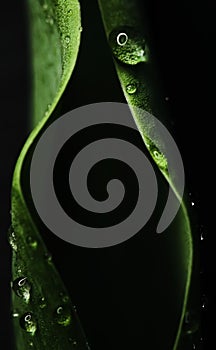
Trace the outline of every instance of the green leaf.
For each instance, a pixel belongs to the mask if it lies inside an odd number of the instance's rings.
[[[12,189],[12,229],[9,234],[9,239],[12,249],[12,309],[16,348],[22,350],[31,348],[40,350],[45,349],[88,349],[88,345],[79,322],[76,311],[47,250],[38,232],[30,210],[27,195],[24,190],[28,182],[28,172],[25,168],[25,164],[31,157],[31,148],[40,132],[45,126],[49,118],[52,114],[64,90],[74,68],[78,53],[80,41],[81,27],[80,7],[77,0],[28,0],[29,21],[33,84],[32,89],[32,112],[34,129],[31,133],[24,146],[17,162],[13,178]]]
[[[156,116],[165,126],[167,118],[162,95],[160,95],[160,91],[158,79],[156,72],[154,58],[150,46],[151,42],[149,35],[146,18],[143,18],[143,11],[140,11],[140,2],[136,0],[98,0],[108,41],[110,45],[114,58],[115,67],[126,99],[131,110],[132,115],[135,121],[146,146],[156,164],[177,197],[179,198],[178,190],[175,186],[173,179],[169,174],[166,153],[166,142],[154,122],[153,118],[145,118],[138,112],[142,109]],[[173,350],[182,349],[186,350],[183,332],[183,324],[186,311],[190,306],[188,302],[192,275],[193,257],[193,242],[190,222],[187,208],[183,201],[179,212],[175,220],[176,224],[169,227],[165,232],[170,233],[172,230],[177,240],[169,245],[170,239],[168,234],[167,239],[168,244],[167,249],[173,249],[173,251],[181,250],[181,271],[179,272],[179,279],[182,290],[179,294],[179,309],[176,313],[176,317],[178,321],[178,326],[175,333],[168,336],[173,337]],[[160,153],[160,157],[155,157],[155,150]],[[169,330],[169,325],[176,320],[169,320],[167,327]],[[156,336],[152,333],[152,337]]]

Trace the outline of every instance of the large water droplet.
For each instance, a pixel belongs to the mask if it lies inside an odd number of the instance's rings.
[[[137,84],[135,83],[130,83],[132,84],[128,84],[126,88],[126,90],[128,94],[132,94],[136,93],[137,89]]]
[[[112,31],[109,37],[109,41],[114,55],[117,59],[123,63],[131,65],[135,65],[139,63],[148,61],[149,57],[149,51],[147,46],[146,41],[140,33],[138,29],[127,26],[123,26],[125,27],[120,27]]]
[[[37,329],[37,324],[33,317],[32,313],[28,312],[29,313],[25,313],[20,319],[20,324],[22,328],[33,335],[34,335]]]
[[[30,297],[31,285],[27,278],[28,277],[20,277],[22,278],[18,278],[12,283],[12,287],[17,296],[21,298],[27,303],[29,302]]]
[[[200,326],[199,318],[196,312],[191,311],[187,311],[185,315],[184,324],[183,328],[185,333],[189,335],[190,334],[192,334],[198,331]]]
[[[11,229],[10,228],[9,233],[8,240],[10,245],[11,245],[12,248],[16,253],[17,249],[17,242],[15,234],[13,230]]]
[[[64,326],[68,326],[71,322],[71,314],[70,309],[64,306],[60,306],[56,309],[55,316],[56,320],[58,324]]]

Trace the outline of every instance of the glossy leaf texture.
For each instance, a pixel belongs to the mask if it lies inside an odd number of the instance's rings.
[[[29,181],[25,165],[31,155],[31,149],[38,136],[52,114],[67,84],[75,65],[79,49],[81,30],[81,19],[79,2],[75,0],[28,0],[27,6],[29,14],[29,24],[30,34],[29,41],[31,48],[32,70],[32,124],[34,128],[27,140],[18,159],[13,178],[11,199],[12,203],[12,228],[9,233],[9,239],[12,249],[12,313],[14,328],[15,348],[19,350],[30,349],[76,349],[83,350],[89,348],[78,318],[76,310],[69,297],[67,292],[38,231],[28,205],[28,200],[24,188]]]
[[[154,54],[151,50],[151,37],[143,8],[138,0],[98,0],[107,38],[113,57],[118,77],[127,102],[145,144],[150,154],[158,168],[177,197],[180,197],[177,189],[173,180],[169,173],[166,161],[166,153],[169,146],[155,123],[153,118],[143,118],[139,111],[142,109],[152,114],[166,126],[168,118],[163,96],[160,90],[156,63],[154,58]],[[188,298],[192,292],[191,281],[192,275],[197,273],[197,268],[194,262],[194,245],[189,215],[184,201],[182,202],[178,214],[174,220],[174,223],[167,228],[164,234],[164,239],[168,242],[164,246],[167,252],[173,251],[173,255],[180,256],[177,263],[174,258],[170,263],[170,269],[176,268],[179,283],[174,281],[161,287],[165,292],[171,288],[180,290],[176,298],[176,312],[173,317],[167,320],[164,312],[164,323],[166,323],[166,327],[161,324],[158,328],[150,325],[154,323],[153,319],[149,320],[149,329],[144,329],[144,346],[153,349],[157,347],[160,340],[156,339],[161,337],[161,349],[174,350],[190,349],[192,345],[190,337],[189,342],[185,329],[185,316],[191,307],[190,299],[194,298],[194,294]],[[196,323],[196,329],[188,333],[192,334],[198,330],[199,326],[199,317],[196,313],[195,320],[191,323]],[[164,308],[159,306],[157,313],[163,312],[166,308],[168,313],[172,307],[171,303]],[[158,319],[156,313],[152,318]],[[175,241],[170,237],[175,236]],[[198,294],[198,290],[192,291]],[[146,266],[142,268],[145,272]],[[158,243],[155,240],[155,247]],[[176,169],[171,169],[173,173]],[[152,300],[153,305],[156,300]],[[190,321],[188,327],[191,328]],[[167,343],[163,340],[167,338]],[[163,341],[168,344],[164,345]]]

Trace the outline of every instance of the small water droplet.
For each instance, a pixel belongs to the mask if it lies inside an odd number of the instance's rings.
[[[49,4],[45,3],[43,5],[43,10],[46,11],[47,11],[48,7],[48,5]]]
[[[45,256],[45,260],[50,264],[52,263],[52,255],[50,253],[46,252],[44,256]]]
[[[137,84],[135,83],[130,83],[132,84],[128,84],[126,88],[126,90],[128,94],[132,94],[136,93],[137,89]]]
[[[195,204],[196,203],[192,201],[191,204],[191,206],[194,206]]]
[[[205,310],[207,309],[208,305],[208,298],[205,296],[207,295],[203,295],[201,299],[201,304],[202,310],[206,311]]]
[[[165,98],[165,101],[169,101],[170,99],[167,95]]]
[[[38,244],[37,242],[33,237],[29,236],[27,238],[27,242],[30,247],[34,249],[36,249]]]
[[[200,324],[199,319],[197,314],[195,312],[191,311],[187,311],[185,315],[184,324],[184,332],[189,335],[194,333],[199,330]]]
[[[149,51],[147,46],[146,41],[140,33],[138,29],[129,26],[125,26],[116,29],[112,31],[109,37],[109,41],[114,55],[117,59],[123,63],[131,65],[135,65],[141,62],[146,62],[149,57]]]
[[[61,306],[59,306],[56,310],[56,315],[55,317],[58,324],[64,326],[68,326],[71,322],[71,313],[69,309],[69,308]]]
[[[31,342],[30,341],[29,346],[33,347],[33,342]]]
[[[13,230],[11,229],[10,228],[9,233],[8,240],[10,245],[15,252],[17,252],[17,242],[15,234]]]
[[[72,14],[72,9],[68,9],[68,14]]]
[[[39,305],[41,309],[44,309],[46,306],[46,301],[44,297],[41,297],[39,301]]]
[[[47,23],[52,26],[54,24],[54,20],[52,16],[48,15],[46,18],[45,22],[46,20],[46,24]]]
[[[206,239],[206,235],[207,237],[206,232],[206,231],[203,225],[201,225],[200,230],[200,239],[201,241],[205,241]]]
[[[65,43],[68,44],[69,44],[70,40],[70,36],[66,35],[64,41],[65,39]]]
[[[69,300],[69,296],[67,296],[64,292],[60,292],[59,294],[63,303],[67,303]]]
[[[30,298],[31,285],[27,278],[28,277],[20,277],[22,278],[17,278],[12,284],[12,288],[16,294],[18,296],[23,299],[26,303],[28,303]]]
[[[86,346],[88,350],[90,350],[90,346],[88,342],[86,342]]]
[[[19,314],[17,310],[14,310],[12,314],[12,317],[15,318],[19,317]]]
[[[29,313],[25,313],[20,319],[20,324],[22,328],[33,335],[34,335],[37,329],[37,325],[35,319],[34,321],[32,313],[28,312]]]
[[[73,339],[75,338],[69,337],[68,339],[70,343],[72,343],[73,346],[77,346],[78,344],[76,340]]]
[[[81,25],[79,28],[80,33],[81,32],[83,31],[83,27]]]

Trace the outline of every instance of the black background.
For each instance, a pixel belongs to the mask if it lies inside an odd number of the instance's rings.
[[[185,167],[188,190],[191,194],[199,225],[203,226],[206,237],[201,247],[202,291],[208,298],[208,312],[203,313],[203,337],[205,342],[204,349],[208,349],[207,341],[213,339],[209,319],[212,308],[212,291],[210,287],[214,274],[213,256],[210,249],[213,234],[214,182],[214,171],[213,167],[215,160],[214,147],[215,91],[215,67],[216,57],[214,48],[216,31],[215,22],[216,5],[211,1],[199,2],[194,0],[174,1],[169,0],[161,1],[152,0],[147,7],[147,11],[156,49],[158,67],[165,86],[164,97],[169,96],[168,103],[173,114],[175,134],[175,139],[180,149]],[[0,200],[1,204],[0,225],[0,263],[1,339],[0,344],[5,349],[11,349],[11,332],[9,320],[10,280],[10,250],[5,236],[10,223],[10,188],[13,169],[17,158],[28,133],[29,87],[28,70],[27,24],[25,16],[24,1],[17,2],[13,0],[1,6],[1,67],[1,120],[0,153],[1,157],[0,178]],[[73,78],[68,86],[64,95],[63,111],[69,110],[73,107],[90,103],[104,101],[123,101],[123,96],[116,78],[112,61],[109,56],[103,54],[108,50],[95,1],[83,1],[81,3],[83,10],[83,40],[78,62]],[[63,252],[56,253],[55,248],[58,244],[58,240],[50,238],[50,249],[56,257],[56,266],[61,260],[64,267],[68,262],[68,258],[64,263]],[[92,20],[97,12],[97,20]],[[84,64],[88,56],[88,65]]]

